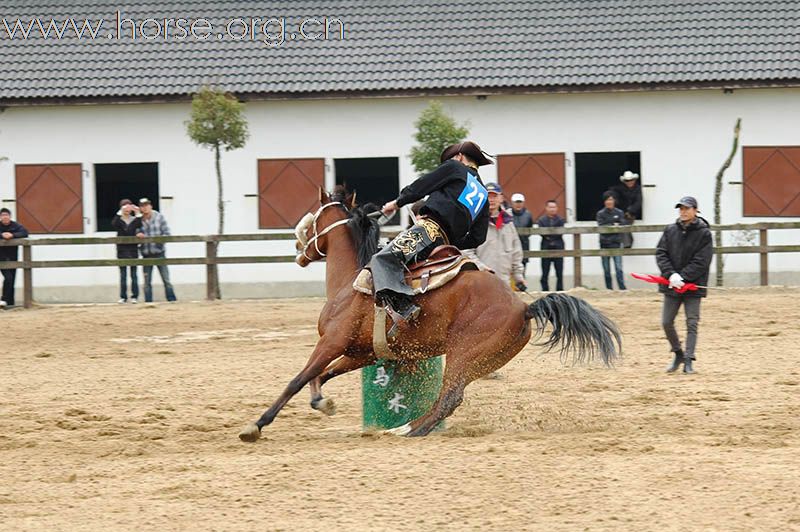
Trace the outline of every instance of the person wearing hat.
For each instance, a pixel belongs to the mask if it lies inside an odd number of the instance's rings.
[[[391,216],[397,209],[428,196],[413,226],[399,234],[393,241],[373,256],[369,264],[372,274],[376,303],[385,306],[394,323],[386,337],[391,338],[396,336],[400,329],[414,321],[421,310],[412,300],[413,290],[404,282],[404,271],[408,264],[424,259],[439,245],[450,244],[462,249],[475,248],[485,241],[489,221],[488,192],[479,175],[478,167],[492,163],[478,145],[470,140],[446,147],[440,157],[441,164],[433,171],[420,177],[402,190],[397,198],[385,204],[382,208],[384,215]]]
[[[513,216],[502,207],[504,198],[502,188],[496,183],[488,183],[486,187],[489,199],[489,223],[485,241],[474,250],[470,250],[465,253],[472,258],[476,258],[503,279],[511,281],[516,289],[520,291],[527,291],[522,263],[523,249],[515,226],[513,222]]]
[[[685,196],[676,203],[675,208],[679,209],[679,217],[674,224],[667,226],[662,235],[657,246],[656,261],[662,276],[670,281],[668,285],[659,285],[659,291],[664,294],[662,314],[662,324],[674,356],[666,371],[672,373],[678,370],[683,363],[685,373],[689,374],[694,373],[693,365],[697,340],[701,298],[706,297],[706,288],[677,293],[674,289],[681,289],[687,281],[704,287],[707,283],[713,252],[713,241],[709,223],[698,215],[698,205],[695,197]],[[674,321],[682,304],[684,308],[687,332],[684,350],[674,326]]]
[[[136,236],[140,238],[171,235],[170,229],[164,216],[159,212],[153,209],[151,201],[147,198],[140,198],[139,205],[142,215],[142,225]],[[161,243],[142,243],[140,247],[142,258],[165,258],[165,245]],[[158,270],[163,282],[167,301],[177,301],[170,279],[168,265],[157,265]],[[143,265],[144,275],[144,290],[146,302],[152,302],[152,265]]]
[[[626,224],[633,224],[636,219],[641,219],[642,213],[642,192],[639,180],[639,174],[626,170],[619,178],[620,182],[609,189],[614,195],[616,203],[616,207],[623,211]],[[622,233],[623,246],[627,248],[632,247],[633,239],[633,233]]]
[[[514,226],[518,228],[532,228],[534,223],[531,212],[525,206],[525,196],[521,193],[514,193],[511,197],[512,210]],[[529,249],[529,235],[519,235],[519,237],[523,252]],[[523,256],[522,261],[523,271],[523,275],[525,275],[529,258]]]
[[[7,207],[0,209],[0,237],[4,240],[19,239],[28,237],[28,232],[24,226],[17,222],[11,219],[11,212]],[[0,269],[3,277],[2,296],[0,299],[0,308],[13,307],[15,304],[15,287],[16,269]],[[18,260],[18,252],[19,246],[2,246],[0,249],[0,262],[8,261],[15,262]]]

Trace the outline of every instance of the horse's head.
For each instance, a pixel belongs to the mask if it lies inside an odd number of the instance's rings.
[[[297,254],[295,260],[299,266],[305,267],[309,264],[325,257],[328,253],[330,232],[348,223],[349,217],[347,212],[355,207],[356,194],[345,194],[342,189],[329,196],[324,190],[320,188],[320,206],[315,213],[307,213],[300,221],[295,229]]]

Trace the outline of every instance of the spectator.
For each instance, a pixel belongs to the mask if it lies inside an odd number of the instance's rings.
[[[625,219],[624,223],[632,225],[636,219],[641,219],[642,215],[642,195],[641,186],[639,180],[639,174],[629,171],[625,171],[620,177],[621,183],[614,185],[609,189],[615,195],[616,207],[624,212]],[[622,233],[622,242],[624,247],[628,248],[632,247],[633,241],[633,233]]]
[[[503,196],[501,187],[495,183],[488,183],[485,187],[488,193],[489,209],[489,225],[485,242],[473,250],[466,251],[467,256],[477,259],[495,272],[500,278],[512,281],[512,286],[521,291],[527,290],[523,273],[522,260],[522,249],[516,228],[513,223],[513,216],[502,209]]]
[[[141,238],[159,236],[167,236],[171,234],[166,220],[162,214],[152,208],[152,204],[148,198],[140,198],[139,203],[142,215],[142,225],[136,236]],[[165,258],[165,244],[148,242],[140,245],[141,253],[143,258]],[[177,301],[170,279],[168,265],[157,265],[158,270],[163,282],[167,301]],[[146,302],[152,302],[152,264],[143,266],[145,284],[144,289]]]
[[[511,196],[513,218],[515,227],[520,228],[529,228],[533,227],[533,219],[531,213],[525,208],[525,196],[520,193],[516,193]],[[519,235],[521,245],[523,252],[529,250],[529,245],[530,235]],[[523,277],[526,273],[527,265],[529,258],[523,256],[522,262],[523,266]]]
[[[618,226],[624,222],[624,215],[623,211],[615,207],[615,196],[609,191],[603,194],[604,208],[598,211],[596,217],[598,226]],[[601,249],[620,249],[622,246],[622,238],[620,233],[601,233],[599,236]],[[624,275],[622,268],[622,257],[616,254],[613,259],[618,287],[621,290],[625,290]],[[610,268],[611,257],[607,256],[601,257],[605,280],[607,289],[613,289]]]
[[[701,298],[706,297],[706,288],[678,293],[673,288],[681,289],[687,281],[704,287],[707,283],[713,252],[713,244],[708,222],[698,215],[696,198],[688,196],[683,198],[674,206],[679,210],[679,219],[665,229],[657,246],[656,261],[662,276],[669,279],[669,286],[659,285],[659,291],[665,295],[662,312],[662,325],[675,357],[667,369],[669,373],[675,372],[683,362],[685,374],[694,374],[693,363],[695,357]],[[674,325],[674,321],[680,308],[683,303],[686,320],[686,350],[682,350],[680,341]]]
[[[0,235],[5,240],[18,239],[28,237],[28,232],[22,225],[15,221],[11,220],[11,211],[5,207],[0,210]],[[2,297],[0,300],[0,308],[11,307],[15,306],[15,285],[16,269],[10,268],[1,270],[3,278]],[[18,261],[18,246],[2,246],[0,249],[0,262],[7,261]]]
[[[541,280],[541,286],[543,291],[549,291],[549,275],[551,263],[553,265],[556,277],[556,291],[563,291],[563,257],[557,257],[551,258],[543,257],[541,260],[542,275]],[[537,220],[538,227],[563,227],[566,221],[557,214],[558,206],[556,200],[547,200],[545,207],[545,214]],[[563,235],[542,235],[541,240],[541,250],[561,250],[565,249]]]
[[[112,227],[116,229],[118,237],[130,237],[135,236],[141,231],[142,223],[142,215],[140,209],[128,199],[122,199],[120,203],[120,208],[112,220]],[[139,289],[137,271],[137,267],[133,265],[128,267],[120,265],[120,298],[118,303],[123,304],[128,301],[127,284],[127,270],[130,269],[131,289],[131,304],[137,304],[139,295]],[[117,259],[139,259],[138,244],[117,244]]]

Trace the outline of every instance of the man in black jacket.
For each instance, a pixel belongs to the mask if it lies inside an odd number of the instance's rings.
[[[674,206],[680,210],[679,219],[673,224],[666,228],[657,246],[656,261],[663,277],[669,279],[669,286],[659,285],[659,291],[665,295],[662,316],[662,325],[675,357],[666,370],[670,373],[677,371],[683,362],[685,373],[694,373],[693,366],[700,313],[700,299],[706,296],[706,288],[678,293],[674,289],[681,289],[687,281],[702,286],[707,284],[711,260],[713,255],[713,242],[708,222],[697,215],[697,202],[695,198],[686,195]],[[684,351],[681,347],[681,343],[673,323],[682,303],[686,317],[687,333]]]
[[[627,225],[633,224],[636,219],[641,219],[642,215],[642,192],[641,185],[639,181],[639,174],[626,170],[620,177],[620,183],[611,187],[610,192],[614,194],[616,202],[616,207],[624,212],[626,226]],[[621,234],[623,246],[626,248],[632,247],[633,241],[633,234],[629,232]]]
[[[603,194],[604,208],[597,212],[596,217],[598,226],[618,226],[625,223],[623,211],[615,207],[615,196],[609,191]],[[609,290],[613,289],[611,273],[611,261],[613,260],[618,287],[621,290],[626,290],[622,265],[622,255],[615,255],[613,256],[602,256],[601,261],[604,273],[604,277],[606,286]],[[622,233],[600,233],[599,240],[601,249],[618,249],[622,247]]]
[[[24,238],[28,236],[27,230],[20,224],[11,219],[11,211],[5,207],[0,210],[0,236],[5,240]],[[14,288],[16,273],[16,269],[2,269],[1,271],[4,278],[2,292],[2,299],[0,299],[0,307],[9,307],[14,306],[15,302],[14,295]],[[0,249],[0,262],[5,261],[18,261],[18,246],[2,246]]]
[[[542,275],[540,282],[543,291],[549,291],[549,280],[550,264],[554,266],[556,277],[556,291],[563,291],[563,257],[558,257],[552,258],[542,257],[541,262]],[[538,227],[563,227],[566,221],[558,215],[558,206],[556,200],[552,199],[546,202],[545,209],[545,214],[538,219],[537,223]],[[541,250],[563,250],[565,247],[563,235],[542,235],[541,240]]]
[[[376,303],[385,305],[394,323],[387,336],[392,339],[397,333],[400,325],[413,321],[421,310],[412,300],[413,290],[404,282],[404,270],[408,264],[425,259],[435,247],[444,244],[451,244],[461,249],[476,248],[485,241],[489,219],[488,193],[478,173],[478,166],[493,164],[475,142],[467,141],[447,147],[441,154],[441,165],[433,171],[420,177],[401,191],[398,198],[385,204],[381,211],[389,217],[399,208],[428,196],[414,225],[401,233],[387,246],[374,255],[369,265],[372,274]]]

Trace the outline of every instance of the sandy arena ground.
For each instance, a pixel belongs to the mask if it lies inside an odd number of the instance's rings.
[[[629,530],[800,530],[800,315],[800,290],[771,288],[719,291],[703,303],[697,376],[663,374],[670,353],[659,329],[660,298],[653,292],[606,293],[575,291],[615,319],[625,333],[625,360],[615,369],[562,366],[556,355],[542,355],[531,345],[502,369],[503,379],[474,382],[444,432],[420,440],[360,434],[359,374],[344,376],[326,385],[326,395],[335,399],[340,412],[329,418],[309,409],[307,389],[294,399],[256,444],[242,444],[236,436],[245,423],[255,420],[303,364],[316,340],[315,321],[323,301],[318,299],[118,306],[54,307],[2,312],[3,336],[0,358],[0,530],[351,530],[358,529]]]

